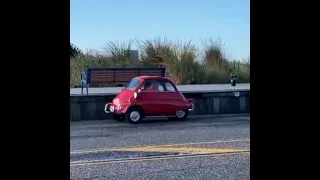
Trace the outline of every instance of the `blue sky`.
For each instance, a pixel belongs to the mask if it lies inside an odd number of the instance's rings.
[[[101,50],[108,41],[123,42],[127,42],[131,39],[137,39],[141,40],[152,39],[156,37],[166,37],[173,40],[177,39],[184,41],[191,41],[200,48],[204,45],[201,40],[211,37],[215,39],[219,37],[223,42],[226,53],[229,58],[247,58],[250,54],[250,0],[148,0],[70,0],[70,41],[83,50],[90,49]]]

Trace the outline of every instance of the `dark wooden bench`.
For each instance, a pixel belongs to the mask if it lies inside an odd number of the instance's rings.
[[[94,84],[104,83],[117,84],[119,87],[119,84],[123,85],[131,81],[131,79],[137,76],[147,75],[152,76],[160,76],[164,77],[165,75],[165,68],[87,68],[81,75],[81,94],[83,94],[83,88],[86,87],[86,93],[88,96],[88,89],[90,86],[90,84],[96,83]]]

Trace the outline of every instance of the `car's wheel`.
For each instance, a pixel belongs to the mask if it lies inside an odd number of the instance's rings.
[[[170,117],[167,119],[172,120],[185,120],[187,118],[188,114],[188,110],[180,109],[181,110],[177,110],[175,116],[176,117]]]
[[[136,124],[140,123],[144,116],[143,115],[143,110],[142,112],[141,108],[135,107],[131,107],[131,108],[127,110],[125,117],[128,122],[132,124]]]
[[[126,118],[122,115],[114,114],[113,116],[116,121],[124,121],[125,119]]]

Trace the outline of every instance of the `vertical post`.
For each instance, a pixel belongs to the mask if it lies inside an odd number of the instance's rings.
[[[91,69],[87,69],[86,74],[87,74],[86,77],[86,92],[88,96],[88,90],[91,80]]]
[[[81,95],[83,95],[83,91],[84,79],[84,75],[85,71],[81,73],[81,81],[80,79],[81,87]]]
[[[83,81],[81,81],[81,95],[83,95]]]
[[[89,84],[87,82],[86,87],[86,93],[88,96],[88,90]]]
[[[165,77],[165,72],[166,74],[165,69],[164,67],[160,67],[162,68],[161,73],[162,73],[162,77]]]
[[[237,81],[237,77],[235,73],[232,73],[230,77],[230,81],[232,88],[233,91],[235,96],[238,97],[240,96],[239,92],[236,92],[235,89]]]
[[[232,73],[230,76],[230,82],[233,90],[235,90],[235,88],[237,81],[237,77],[235,73]]]

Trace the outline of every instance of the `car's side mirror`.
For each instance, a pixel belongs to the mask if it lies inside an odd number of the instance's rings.
[[[123,91],[124,89],[125,88],[121,88],[120,91]]]

